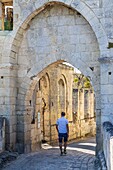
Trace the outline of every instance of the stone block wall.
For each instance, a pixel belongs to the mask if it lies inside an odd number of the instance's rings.
[[[113,170],[113,125],[109,122],[104,122],[103,125],[103,138],[104,140],[103,145],[103,149],[105,157],[107,168],[107,170]]]
[[[6,121],[6,139],[5,137],[7,147],[6,147],[8,150],[10,143],[12,148],[14,149],[16,140],[16,122],[15,111],[16,95],[17,93],[15,77],[16,77],[17,69],[16,71],[16,66],[13,66],[9,60],[8,56],[11,54],[7,52],[9,52],[8,49],[10,48],[11,42],[10,40],[11,36],[10,37],[11,32],[9,31],[0,31],[0,116],[1,116],[5,117]],[[7,42],[7,45],[4,44]],[[12,59],[13,61],[13,58]]]
[[[0,64],[4,64],[4,62],[3,58],[2,53],[4,49],[4,44],[6,36],[9,34],[9,31],[3,32],[5,31],[0,31]],[[3,69],[2,71],[0,67],[0,75],[4,74],[3,73]]]
[[[87,136],[95,136],[96,132],[96,125],[94,111],[94,92],[91,85],[86,88],[85,84],[81,88],[81,85],[77,86],[74,82],[73,83],[75,75],[74,68],[65,63],[56,65],[54,64],[50,66],[43,70],[43,72],[39,74],[40,78],[40,89],[37,93],[36,112],[40,112],[41,118],[41,125],[40,130],[42,134],[43,140],[45,140],[51,144],[56,142],[58,138],[57,132],[56,129],[56,120],[61,117],[61,111],[65,111],[66,115],[67,120],[68,118],[69,124],[69,140],[71,140]],[[88,101],[88,105],[87,103],[88,108],[87,113],[83,106],[86,105],[85,100],[85,96],[84,90],[87,89],[88,93],[87,99]],[[44,98],[46,105],[43,114],[43,110],[40,109],[44,106],[43,105],[42,98]],[[78,94],[76,98],[73,98],[73,89],[75,90],[76,89]],[[60,86],[62,85],[58,83],[61,82],[65,88],[65,91],[62,87],[59,91],[59,84]],[[85,77],[80,81],[82,85],[85,78]],[[80,75],[76,73],[76,76],[80,77]],[[76,112],[76,115],[73,115],[74,112]],[[33,134],[36,134],[35,131]],[[37,127],[35,127],[36,131]],[[82,88],[82,90],[79,89]],[[32,138],[31,141],[33,141]],[[47,82],[48,79],[48,84]],[[48,89],[49,86],[49,91]],[[81,96],[81,101],[80,99]],[[35,135],[34,136],[35,139]]]
[[[20,135],[16,130],[16,114],[21,120],[21,115],[23,116],[26,106],[24,107],[26,92],[31,84],[31,76],[35,76],[47,66],[59,60],[65,60],[78,67],[85,75],[90,77],[95,91],[96,101],[96,114],[97,136],[97,145],[98,151],[102,146],[102,139],[101,126],[104,121],[109,121],[113,123],[113,47],[113,9],[113,0],[72,0],[57,0],[54,2],[51,0],[21,0],[23,1],[14,0],[14,30],[10,34],[6,32],[0,32],[0,77],[1,75],[0,84],[0,114],[5,116],[7,120],[7,134],[10,134],[7,140],[11,145],[15,145],[16,142],[15,137]],[[15,74],[12,70],[12,65],[17,66],[18,70]],[[12,82],[14,83],[12,87]],[[101,60],[97,59],[101,58]],[[25,121],[23,117],[23,121]]]

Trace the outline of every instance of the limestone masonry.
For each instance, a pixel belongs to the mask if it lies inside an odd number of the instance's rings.
[[[63,68],[60,70],[60,67],[64,61],[69,63],[80,70],[83,75],[89,79],[94,90],[93,93],[90,91],[92,101],[95,100],[94,106],[90,106],[95,110],[90,112],[93,118],[96,114],[96,156],[103,151],[108,170],[113,170],[113,149],[107,149],[113,145],[109,145],[113,136],[112,132],[107,139],[108,133],[104,125],[107,123],[112,128],[113,120],[113,0],[58,0],[54,1],[50,0],[0,0],[0,81],[0,112],[1,120],[6,121],[0,126],[2,131],[4,132],[4,124],[6,133],[2,140],[5,141],[5,148],[9,150],[15,150],[21,152],[30,152],[39,148],[42,137],[46,136],[46,140],[48,139],[46,133],[41,133],[41,128],[46,126],[40,121],[44,120],[40,116],[40,109],[44,114],[45,110],[45,107],[48,106],[47,114],[50,115],[49,109],[51,112],[51,117],[47,118],[46,124],[49,129],[51,121],[56,119],[52,111],[58,111],[58,116],[61,110],[54,102],[57,101],[67,113],[73,115],[72,96],[67,100],[66,96],[72,93],[72,87],[70,82],[72,69],[68,70],[68,82],[66,82],[65,75],[61,74],[58,81],[58,76],[55,71],[49,70],[50,66],[54,66],[54,69],[59,66],[58,70],[62,72]],[[76,101],[80,102],[79,111],[83,114],[80,110],[82,107],[81,101],[85,101],[87,104],[87,99],[82,96],[81,92],[79,94],[82,99]],[[48,130],[54,135],[54,126]],[[83,96],[88,96],[87,89]],[[49,87],[51,80],[53,89]],[[85,107],[85,114],[89,108]],[[95,122],[93,119],[93,123],[91,121],[90,128],[94,122]],[[47,75],[53,75],[52,79]],[[57,79],[59,84],[55,85]],[[53,139],[50,134],[49,139]],[[46,92],[43,90],[47,87]],[[40,88],[44,89],[40,92]],[[88,132],[88,128],[85,133]],[[57,91],[59,95],[58,98]],[[65,101],[64,103],[60,101]]]

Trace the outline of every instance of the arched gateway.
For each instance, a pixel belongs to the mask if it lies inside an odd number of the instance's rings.
[[[5,51],[3,48],[3,56],[9,57],[9,63],[14,63],[10,66],[16,69],[14,81],[17,82],[15,90],[17,89],[16,108],[16,113],[15,113],[17,124],[17,128],[14,134],[16,136],[16,140],[11,142],[11,135],[9,131],[9,145],[11,144],[14,149],[16,143],[16,148],[22,152],[27,152],[32,151],[31,148],[32,139],[31,136],[32,130],[31,119],[32,105],[30,105],[30,101],[32,100],[35,87],[40,77],[40,72],[49,65],[54,63],[55,64],[65,61],[80,69],[81,72],[90,79],[94,88],[96,100],[96,106],[97,132],[96,136],[97,140],[97,153],[101,148],[102,144],[101,121],[101,103],[100,80],[100,64],[98,59],[103,57],[107,54],[109,58],[108,48],[107,50],[108,43],[107,38],[102,26],[94,13],[84,2],[76,0],[72,1],[71,0],[51,1],[44,0],[31,3],[22,1],[17,3],[22,11],[21,15],[23,18],[15,24],[15,29],[16,31],[12,33],[10,39],[11,45],[5,47]],[[7,45],[8,36],[5,41]],[[7,47],[7,54],[5,53]],[[16,14],[15,10],[13,14]],[[36,144],[34,142],[34,147]]]

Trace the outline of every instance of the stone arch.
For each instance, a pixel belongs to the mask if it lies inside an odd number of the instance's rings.
[[[47,123],[50,122],[50,104],[49,100],[50,92],[50,88],[49,75],[46,73],[42,74],[42,75],[40,79],[40,87],[41,87],[39,91],[37,91],[37,97],[39,97],[35,100],[37,100],[37,112],[40,108],[40,126],[42,138],[43,141],[48,140],[49,137],[48,136],[49,132],[47,131],[46,131],[48,127],[47,128]],[[37,130],[36,126],[35,129],[36,130]],[[38,132],[37,133],[38,135]]]
[[[8,36],[7,36],[5,40],[5,45],[9,41],[9,37],[10,37],[10,42],[9,46],[6,45],[4,50],[3,48],[2,53],[5,58],[9,53],[10,54],[9,59],[9,63],[16,63],[16,56],[18,53],[19,48],[23,37],[24,32],[25,32],[29,25],[29,22],[37,15],[42,11],[49,5],[53,5],[56,3],[60,3],[60,4],[68,7],[73,9],[77,11],[88,21],[92,28],[95,34],[99,45],[100,53],[100,57],[108,57],[104,55],[104,52],[108,51],[107,47],[108,45],[108,40],[105,32],[101,24],[95,14],[88,6],[85,2],[80,1],[78,2],[77,0],[71,1],[67,0],[67,1],[62,0],[58,1],[60,0],[46,2],[46,0],[44,2],[37,4],[36,9],[30,13],[30,15],[25,18],[24,17],[24,22],[23,19],[21,23],[19,23],[20,26],[16,29],[15,34],[12,35],[12,32],[10,35],[12,36]],[[37,72],[34,71],[36,67],[35,64],[32,69],[33,73],[32,75],[34,76]],[[56,62],[56,60],[54,60],[47,64],[49,65],[53,62]],[[6,50],[6,46],[8,48],[7,51],[8,51],[10,51],[10,52],[6,54]],[[28,78],[30,73],[29,72],[26,76],[26,80]],[[41,63],[43,68],[44,68],[48,65],[45,65]],[[69,63],[73,64],[74,63],[70,61]],[[108,54],[107,52],[108,56],[109,56],[109,51]],[[82,60],[81,63],[83,64]],[[88,71],[87,69],[86,73]],[[13,62],[12,60],[13,57]],[[65,62],[65,59],[64,60]],[[36,64],[37,66],[37,63]],[[10,65],[9,66],[10,68]],[[40,70],[41,72],[41,69]]]
[[[70,54],[70,58],[68,58],[64,50],[62,53],[61,51],[61,57],[57,57],[57,58],[53,56],[52,58],[47,57],[46,62],[44,60],[42,61],[38,61],[34,64],[30,70],[29,68],[25,76],[22,81],[21,86],[21,87],[19,90],[20,94],[23,89],[24,89],[24,92],[22,92],[23,96],[24,96],[23,99],[22,98],[24,104],[23,108],[25,111],[25,115],[29,109],[29,103],[28,96],[30,96],[29,91],[29,89],[32,89],[36,84],[39,78],[37,75],[39,73],[45,68],[49,65],[53,64],[57,64],[63,62],[61,61],[65,61],[80,69],[83,73],[85,76],[89,76],[89,77],[92,82],[94,89],[96,92],[97,94],[98,90],[99,82],[98,83],[95,81],[97,78],[97,82],[99,79],[99,75],[96,75],[90,68],[87,63],[82,60],[80,55],[75,53],[71,54],[68,53],[69,56]],[[16,36],[15,37],[15,41],[14,39],[12,49],[14,49],[13,52],[16,51],[14,52],[18,53],[19,46],[23,37],[22,35],[23,35],[26,30],[25,30],[27,27],[30,20],[38,14],[39,10],[34,14],[34,13],[29,16],[29,18],[27,18],[26,22],[23,23],[19,29]],[[93,12],[91,10],[91,14],[94,18],[97,25],[101,27],[102,35],[100,38],[96,29],[94,30],[96,31],[95,33],[99,44],[101,55],[103,55],[103,53],[101,49],[102,45],[101,43],[102,36],[107,45],[107,41],[106,36],[100,24],[96,18]],[[84,10],[84,12],[89,9],[86,5],[82,6],[85,3],[81,2],[76,6],[75,4],[71,3],[70,5],[68,4],[65,5],[69,7],[69,6],[76,10],[82,14]],[[21,36],[20,41],[16,47],[15,49],[14,46],[15,44],[16,46],[16,41],[21,34]],[[95,27],[93,24],[92,20],[90,20],[91,18],[87,21],[90,23],[92,23],[92,28],[96,28]],[[47,7],[48,3],[44,6]],[[89,15],[87,13],[87,19]],[[54,1],[53,5],[55,3]],[[60,4],[62,4],[61,1]],[[84,13],[83,17],[85,15]],[[11,54],[12,56],[12,51]],[[78,7],[79,5],[79,9]],[[82,7],[82,11],[81,9]],[[64,51],[64,55],[63,53]],[[77,61],[76,59],[77,57]],[[19,98],[18,99],[19,101]]]
[[[36,7],[32,7],[32,12],[30,11],[28,11],[27,16],[25,15],[20,23],[18,23],[18,27],[16,29],[14,34],[14,31],[12,35],[12,32],[9,37],[8,35],[5,41],[5,43],[6,45],[9,40],[10,37],[10,42],[9,46],[5,46],[4,45],[5,49],[2,50],[3,56],[10,54],[9,58],[9,62],[11,63],[14,62],[15,64],[16,60],[16,53],[18,53],[18,50],[20,46],[23,35],[25,31],[29,26],[29,22],[37,15],[42,11],[49,5],[53,5],[57,3],[61,3],[60,4],[68,7],[73,9],[77,11],[88,21],[92,28],[97,38],[98,44],[99,44],[100,54],[101,57],[108,57],[109,55],[109,52],[107,48],[108,46],[108,39],[106,34],[99,20],[96,16],[95,14],[89,7],[86,3],[80,0],[81,1],[75,0],[73,1],[69,0],[63,1],[65,0],[58,0],[54,1],[50,0],[49,2],[46,0],[43,1],[38,3],[38,1],[35,6]],[[5,54],[6,48],[7,47],[7,51],[9,51],[9,53]],[[107,50],[107,54],[108,56],[106,56],[106,52]],[[12,60],[13,57],[13,62]]]
[[[33,76],[30,77],[31,81],[29,82],[31,82],[29,88],[27,89],[25,89],[25,91],[23,99],[24,104],[25,108],[23,108],[27,111],[29,107],[29,102],[31,99],[34,92],[33,90],[36,88],[38,89],[36,90],[42,90],[40,89],[39,88],[40,84],[39,86],[41,80],[43,79],[43,83],[44,87],[49,89],[50,87],[50,80],[48,72],[47,74],[46,72],[43,76],[41,71],[40,73],[37,74],[39,75]],[[22,82],[23,85],[20,87],[25,87],[25,81],[27,83],[28,83],[28,79],[30,78],[26,78],[23,84]],[[29,92],[30,90],[30,94]]]
[[[42,85],[45,89],[47,86],[47,81],[45,76],[42,76],[41,80],[42,78]]]
[[[42,4],[38,3],[36,8],[28,17],[24,18],[24,22],[23,20],[19,25],[20,25],[15,32],[16,33],[12,35],[12,32],[10,35],[12,36],[6,36],[8,37],[5,39],[5,43],[6,45],[9,40],[9,37],[10,37],[10,42],[9,46],[3,46],[5,47],[5,51],[3,48],[2,52],[4,57],[10,53],[9,59],[9,63],[16,63],[16,56],[21,43],[22,38],[25,31],[28,27],[29,23],[32,19],[33,18],[46,8],[49,5],[54,5],[55,3],[59,3],[62,5],[64,5],[78,11],[79,13],[83,15],[84,18],[88,21],[92,28],[97,38],[99,45],[100,51],[100,55],[101,57],[104,56],[104,50],[108,50],[107,49],[108,42],[106,34],[101,24],[98,19],[94,13],[85,3],[85,2],[75,0],[73,1],[65,1],[64,3],[64,0],[59,1],[54,1],[46,2],[46,0]],[[33,66],[31,71],[27,74],[25,80],[27,80],[29,82],[32,76],[35,76],[37,72],[39,72],[48,65],[57,61],[54,58],[53,61],[48,62],[48,64],[47,65],[43,63],[41,63],[41,66],[37,66],[37,63]],[[92,75],[91,70],[86,67],[86,74],[84,73],[88,77],[91,73]],[[80,65],[79,69],[82,70],[82,65],[84,65],[85,64],[81,61],[79,61]],[[10,52],[6,54],[6,47],[8,48],[7,51],[11,51]],[[73,66],[73,61],[66,61],[72,64]],[[24,80],[22,84],[26,83],[24,82]],[[13,62],[12,60],[13,57]],[[72,57],[74,57],[73,55]],[[37,67],[37,71],[36,69]],[[29,88],[28,86],[27,88]],[[65,62],[65,59],[64,60]],[[9,66],[10,68],[10,65]],[[29,86],[29,83],[28,84]]]

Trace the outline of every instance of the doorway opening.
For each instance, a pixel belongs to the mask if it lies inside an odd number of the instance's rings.
[[[3,31],[8,30],[9,31],[13,30],[13,0],[1,0],[0,3],[0,30]]]
[[[35,76],[36,81],[32,99],[30,101],[30,105],[32,105],[31,125],[31,137],[34,143],[34,141],[36,137],[35,134],[38,134],[38,139],[39,141],[39,138],[42,143],[54,144],[57,142],[58,138],[56,128],[56,120],[61,117],[61,112],[64,111],[69,122],[69,126],[70,132],[69,141],[76,139],[95,136],[96,132],[95,108],[95,99],[94,90],[88,77],[85,77],[79,70],[75,68],[71,65],[65,62],[61,62],[63,63],[54,64],[50,65],[41,72],[38,75],[38,80]],[[33,147],[33,142],[32,145]]]
[[[35,146],[36,143],[41,141],[41,140],[53,143],[57,140],[57,135],[55,126],[56,120],[60,115],[62,109],[65,110],[67,118],[69,119],[70,127],[72,134],[69,138],[77,138],[85,134],[89,135],[90,132],[93,132],[93,125],[92,121],[96,119],[92,116],[95,112],[94,110],[92,115],[90,114],[91,110],[89,109],[93,104],[90,103],[88,98],[95,98],[97,103],[96,105],[97,121],[97,136],[101,134],[100,115],[100,90],[99,86],[100,74],[100,66],[98,60],[98,58],[100,55],[99,45],[95,33],[87,20],[75,10],[71,9],[64,5],[55,3],[51,6],[46,6],[47,8],[35,16],[29,23],[29,28],[25,30],[21,45],[20,44],[18,55],[18,60],[17,62],[19,67],[18,74],[18,92],[19,90],[17,101],[18,103],[17,108],[18,120],[20,121],[22,113],[22,123],[23,129],[26,129],[27,135],[25,135],[24,130],[22,132],[19,126],[17,133],[18,137],[17,147],[22,145],[24,151],[25,150],[36,151]],[[81,70],[82,74],[73,76],[74,72],[72,67],[65,64],[60,64],[65,61],[69,63]],[[89,79],[93,85],[95,91],[95,95],[93,90],[87,88],[89,83]],[[21,141],[19,133],[21,132],[24,139]],[[80,115],[83,114],[85,121],[81,120]],[[76,87],[80,83],[80,90]],[[87,85],[83,90],[83,84]],[[100,141],[98,139],[97,147]],[[54,71],[51,70],[53,65]],[[56,73],[54,69],[58,69]],[[88,127],[90,123],[91,128]],[[80,125],[82,129],[80,132]],[[51,66],[50,72],[48,71]],[[84,74],[87,78],[83,77]],[[74,107],[75,104],[78,107]],[[74,96],[72,97],[72,92]],[[29,117],[29,122],[27,117]],[[75,126],[77,127],[75,130]],[[95,127],[95,121],[94,122]]]

